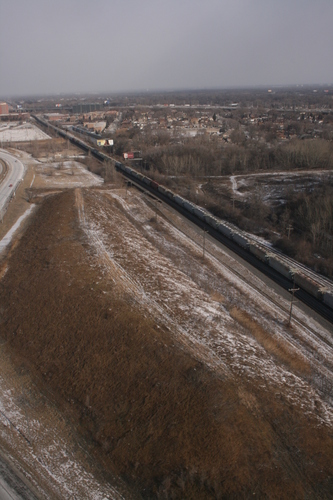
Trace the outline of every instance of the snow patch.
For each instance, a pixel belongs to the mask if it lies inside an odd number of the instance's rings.
[[[0,253],[10,244],[15,233],[25,219],[28,217],[35,207],[33,203],[25,212],[16,222],[0,242]]]

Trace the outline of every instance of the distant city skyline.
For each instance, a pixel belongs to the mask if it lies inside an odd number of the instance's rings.
[[[329,0],[280,0],[276,2],[269,0],[173,0],[166,2],[155,0],[94,0],[56,0],[0,0],[0,97],[37,95],[107,93],[231,88],[238,87],[305,85],[329,85],[333,83],[332,57],[333,35],[331,24],[333,17],[333,2]]]

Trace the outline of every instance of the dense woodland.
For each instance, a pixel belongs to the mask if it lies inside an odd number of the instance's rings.
[[[142,149],[144,160],[142,168],[159,181],[171,187],[193,201],[203,205],[217,215],[235,223],[244,229],[268,237],[280,249],[325,274],[333,277],[333,141],[321,138],[302,139],[297,137],[285,142],[276,141],[268,142],[256,134],[252,138],[246,139],[244,131],[240,127],[231,133],[232,140],[229,144],[216,137],[200,136],[174,141],[164,132],[153,134],[149,131],[140,132],[135,130],[122,132],[118,146],[124,150]],[[311,182],[311,176],[299,190],[287,184],[279,204],[268,203],[262,195],[262,185],[256,185],[250,194],[242,199],[235,199],[231,191],[227,189],[221,191],[217,177],[252,173],[289,171],[294,172],[306,170],[314,173],[328,170],[324,184]],[[197,185],[202,185],[201,193],[197,192]]]

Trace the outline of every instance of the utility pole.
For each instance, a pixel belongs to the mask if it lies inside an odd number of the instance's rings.
[[[295,292],[299,290],[299,288],[296,288],[294,287],[290,289],[289,290],[290,293],[291,291],[292,295],[290,307],[289,319],[287,325],[290,326],[291,324],[292,315],[292,311],[294,300]]]
[[[292,225],[288,225],[288,227],[286,228],[288,232],[288,241],[290,238],[290,233],[293,229]]]

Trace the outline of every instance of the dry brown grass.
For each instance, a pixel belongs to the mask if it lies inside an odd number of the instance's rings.
[[[2,182],[2,181],[5,177],[7,173],[7,167],[6,163],[2,160],[0,159],[1,172],[0,173],[0,182]]]
[[[225,304],[226,303],[226,299],[220,293],[216,291],[213,291],[210,295],[210,296],[212,300],[221,304]]]
[[[295,371],[304,375],[309,375],[311,372],[311,364],[286,341],[275,336],[268,332],[255,320],[245,311],[233,306],[233,308],[229,311],[231,316],[245,328],[249,330],[256,339],[265,349],[268,353],[275,357],[281,362],[288,365],[288,367]]]
[[[69,191],[45,200],[29,229],[11,255],[9,269],[0,282],[2,316],[0,324],[0,335],[7,340],[13,354],[27,366],[39,384],[52,390],[58,405],[64,409],[72,407],[81,431],[93,442],[96,459],[137,487],[144,498],[206,499],[211,498],[248,498],[254,494],[262,498],[330,498],[333,488],[330,477],[333,466],[332,432],[324,425],[318,428],[316,421],[288,402],[251,384],[245,379],[219,379],[205,366],[176,344],[172,335],[158,326],[118,292],[113,283],[104,278],[82,232],[78,229],[74,193]],[[239,319],[258,331],[258,327],[242,314],[238,314]],[[278,355],[291,362],[294,358],[275,346]],[[266,337],[265,332],[258,332],[258,337]]]
[[[79,151],[79,149],[72,145],[68,143],[68,141],[62,138],[51,138],[37,141],[19,142],[15,143],[15,148],[22,150],[31,154],[36,157],[40,157],[50,155],[61,152],[64,152],[69,145],[71,150]]]

